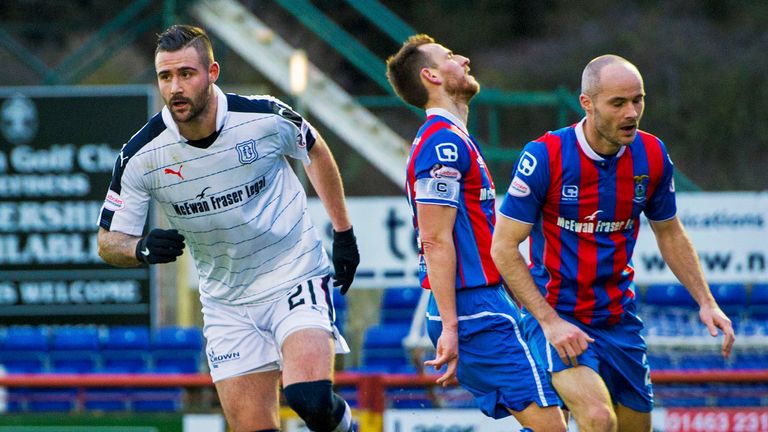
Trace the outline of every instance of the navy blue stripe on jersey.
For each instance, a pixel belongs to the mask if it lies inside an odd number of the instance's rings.
[[[110,189],[119,194],[121,191],[121,179],[125,168],[129,160],[142,148],[162,133],[167,128],[160,113],[158,113],[124,145],[119,154],[114,167]]]
[[[162,119],[161,113],[157,113],[123,146],[116,160],[109,189],[118,194],[121,194],[121,184],[122,176],[129,160],[142,148],[162,133],[167,128]],[[101,213],[100,222],[100,226],[108,230],[111,225],[112,219],[114,215],[114,211],[103,208]]]
[[[235,94],[227,93],[228,110],[231,112],[268,113],[273,113],[280,116],[294,124],[300,131],[303,123],[303,118],[288,106],[273,98],[252,99]],[[315,142],[315,138],[312,134],[308,134],[306,146],[309,153]]]

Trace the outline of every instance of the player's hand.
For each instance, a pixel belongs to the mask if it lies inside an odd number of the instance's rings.
[[[731,321],[719,307],[715,305],[716,306],[705,306],[700,308],[699,313],[700,318],[707,328],[712,337],[716,337],[718,334],[717,329],[719,328],[722,332],[724,337],[722,344],[722,353],[724,357],[728,358],[735,341],[735,335]]]
[[[352,227],[349,230],[340,232],[333,231],[332,260],[334,266],[335,276],[334,286],[339,287],[342,295],[346,294],[352,283],[355,275],[356,270],[360,262],[360,258],[355,236]]]
[[[443,365],[447,365],[446,371],[441,376],[437,378],[436,383],[445,386],[459,384],[456,376],[458,357],[458,335],[456,330],[452,331],[443,329],[437,343],[435,359],[423,362],[425,366],[432,366],[439,372]]]
[[[578,366],[577,357],[586,351],[588,347],[588,343],[594,342],[594,339],[578,327],[561,318],[557,317],[555,320],[542,326],[546,339],[556,350],[563,363],[567,365]]]
[[[143,238],[138,243],[135,252],[136,258],[141,262],[148,264],[168,263],[176,260],[176,257],[182,255],[185,244],[184,242],[185,238],[174,229],[166,230],[156,228],[152,230]]]

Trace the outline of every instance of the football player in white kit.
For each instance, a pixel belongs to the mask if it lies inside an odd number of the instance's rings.
[[[349,405],[332,390],[334,353],[350,352],[345,341],[334,326],[330,264],[316,228],[308,216],[305,191],[284,156],[301,160],[311,183],[327,211],[334,230],[333,251],[334,283],[344,295],[351,285],[360,258],[347,210],[339,170],[326,143],[310,124],[278,99],[225,94],[214,84],[221,72],[204,29],[176,24],[159,35],[155,57],[157,81],[166,106],[124,145],[115,164],[112,180],[99,219],[98,251],[105,261],[118,267],[173,262],[187,244],[198,269],[208,363],[227,421],[233,431],[279,431],[279,385],[281,381],[286,400],[313,431],[348,431],[352,429]],[[152,198],[174,229],[154,229],[142,238],[149,203]]]

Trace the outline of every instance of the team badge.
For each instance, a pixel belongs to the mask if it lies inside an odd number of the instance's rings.
[[[635,184],[633,201],[637,203],[643,203],[646,199],[646,194],[647,186],[649,179],[648,175],[642,174],[644,175],[633,176],[634,182]]]
[[[238,153],[238,157],[240,162],[244,164],[252,163],[254,161],[258,158],[258,154],[256,148],[256,142],[253,140],[249,140],[244,142],[236,144],[236,149]]]

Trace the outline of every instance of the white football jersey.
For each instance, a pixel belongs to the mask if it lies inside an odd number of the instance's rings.
[[[201,296],[232,305],[264,302],[276,298],[303,281],[330,273],[330,266],[319,236],[309,217],[304,189],[288,163],[285,155],[309,163],[308,151],[315,142],[315,132],[311,125],[279,100],[268,96],[242,96],[224,93],[214,86],[218,98],[217,135],[209,146],[201,149],[201,142],[189,142],[180,135],[167,107],[151,119],[122,149],[117,159],[108,193],[100,215],[99,226],[139,237],[145,224],[149,203],[152,198],[174,227],[183,235],[199,272]]]

